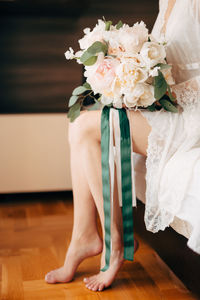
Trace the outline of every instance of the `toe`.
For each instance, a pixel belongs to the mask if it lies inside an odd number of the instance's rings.
[[[101,291],[104,289],[104,284],[102,282],[99,286],[98,290]]]
[[[97,291],[98,289],[98,283],[96,282],[90,285],[90,289],[93,291]]]
[[[86,287],[91,290],[93,285],[91,284],[86,284]]]
[[[54,278],[52,270],[51,272],[47,273],[45,277],[45,281],[49,283],[53,283],[54,282]]]
[[[45,277],[45,278],[46,283],[49,279],[49,274],[46,274]]]
[[[99,287],[99,283],[95,283],[93,286],[92,290],[94,291],[98,291]]]
[[[94,284],[89,284],[88,287],[91,291],[92,290],[94,286]]]

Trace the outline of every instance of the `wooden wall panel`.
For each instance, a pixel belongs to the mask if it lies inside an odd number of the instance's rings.
[[[64,6],[60,13],[57,8],[62,6],[59,1],[46,1],[45,3],[51,7],[51,13],[47,14],[42,11],[38,14],[30,13],[16,13],[13,15],[12,10],[8,10],[6,14],[0,18],[0,62],[1,66],[0,71],[0,113],[59,112],[65,112],[67,109],[67,102],[71,94],[72,89],[81,83],[82,79],[82,67],[74,62],[67,61],[63,55],[70,45],[78,51],[78,45],[77,40],[81,38],[83,34],[82,30],[86,27],[93,27],[96,23],[97,19],[103,16],[107,19],[112,19],[115,23],[120,19],[124,22],[131,24],[139,20],[143,19],[151,30],[158,11],[158,0],[154,0],[150,1],[146,0],[137,1],[131,0],[124,0],[123,2],[109,1],[101,1],[93,0],[91,1],[74,2],[76,7],[77,15],[69,14],[70,10],[70,5],[68,12]],[[36,9],[39,2],[36,2]]]

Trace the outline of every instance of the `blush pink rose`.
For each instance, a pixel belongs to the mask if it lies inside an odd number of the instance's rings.
[[[95,93],[108,94],[112,96],[111,92],[112,87],[112,83],[114,82],[116,75],[116,68],[119,64],[119,60],[112,58],[106,58],[101,61],[100,62],[95,69],[96,70],[87,70],[87,77],[88,75],[87,82],[90,84],[92,88]]]

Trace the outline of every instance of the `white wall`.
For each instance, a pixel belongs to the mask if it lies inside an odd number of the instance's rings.
[[[68,121],[66,113],[52,113],[48,114],[16,114],[0,115],[0,193],[25,192],[49,191],[71,190],[71,181],[69,159],[69,155],[68,138],[67,134],[68,130]]]

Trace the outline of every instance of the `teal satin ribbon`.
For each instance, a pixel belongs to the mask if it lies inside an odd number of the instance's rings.
[[[122,201],[123,234],[124,246],[124,259],[133,261],[134,251],[133,219],[132,210],[132,185],[131,162],[131,142],[129,121],[125,109],[119,109],[118,112],[119,113],[120,137],[121,168]],[[111,200],[110,198],[111,194],[109,164],[110,133],[110,107],[105,106],[102,111],[101,120],[101,149],[102,157],[101,155],[102,173],[103,192],[104,208],[104,212],[105,244],[106,248],[105,263],[105,267],[100,271],[106,271],[109,267],[110,262],[111,246]]]

